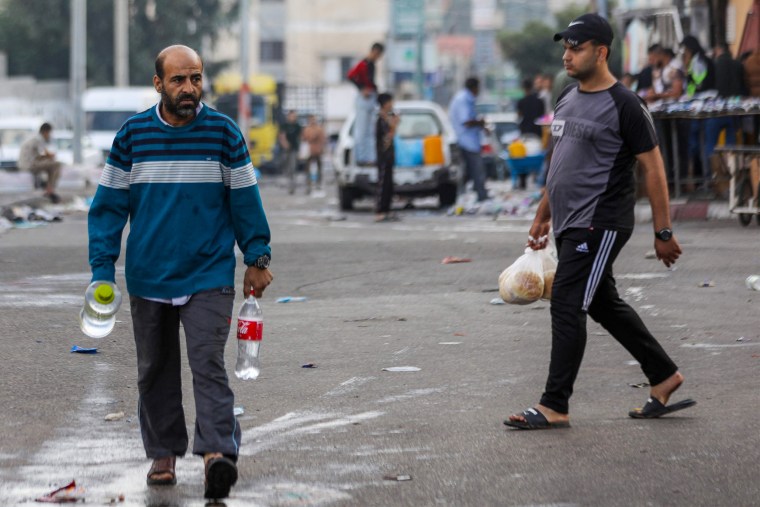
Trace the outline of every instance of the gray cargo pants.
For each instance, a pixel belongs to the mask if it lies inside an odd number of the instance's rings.
[[[143,442],[147,457],[152,459],[168,456],[183,456],[188,449],[188,438],[182,401],[181,377],[180,322],[184,330],[188,359],[192,374],[196,413],[193,454],[202,455],[206,453],[219,452],[236,461],[241,440],[241,431],[233,412],[234,396],[229,386],[224,363],[224,350],[230,328],[234,295],[232,286],[195,293],[185,305],[176,306],[131,296],[130,301],[137,355],[139,400],[138,413]]]

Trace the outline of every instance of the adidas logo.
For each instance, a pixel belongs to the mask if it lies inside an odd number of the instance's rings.
[[[583,253],[587,253],[590,251],[586,242],[584,242],[576,247],[576,251],[579,252]]]

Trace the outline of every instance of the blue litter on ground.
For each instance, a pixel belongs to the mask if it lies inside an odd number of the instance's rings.
[[[77,345],[73,345],[70,352],[74,353],[89,354],[93,354],[97,353],[97,348],[89,348],[81,347]]]

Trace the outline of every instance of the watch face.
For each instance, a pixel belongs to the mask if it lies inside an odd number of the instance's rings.
[[[255,265],[257,268],[262,269],[267,269],[269,266],[270,262],[270,258],[267,256],[261,256],[256,260]]]
[[[657,238],[663,241],[667,241],[671,239],[672,235],[672,231],[668,229],[663,229],[657,232]]]

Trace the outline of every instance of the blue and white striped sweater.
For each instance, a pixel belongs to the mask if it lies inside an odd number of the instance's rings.
[[[204,105],[193,122],[183,127],[172,127],[163,123],[153,108],[131,117],[117,133],[89,214],[90,262],[94,280],[114,280],[114,265],[120,253],[122,231],[129,219],[130,226],[126,252],[126,280],[129,293],[140,297],[171,298],[217,287],[234,285],[234,245],[236,241],[244,255],[244,262],[250,266],[260,255],[270,255],[270,232],[245,142],[236,124],[227,117]]]

